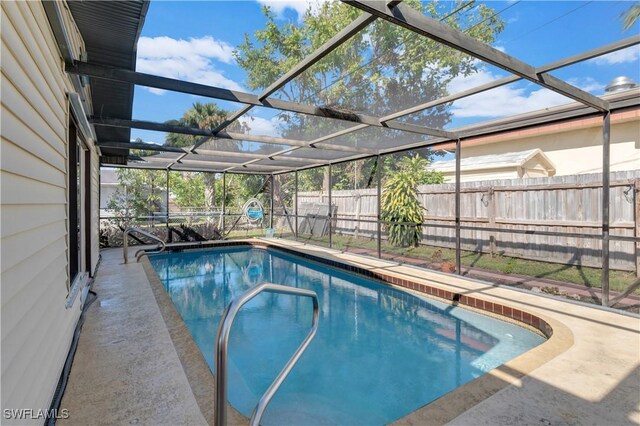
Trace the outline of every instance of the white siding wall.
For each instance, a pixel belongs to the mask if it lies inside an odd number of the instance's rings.
[[[462,154],[464,158],[495,154],[507,151],[515,152],[538,148],[542,150],[556,167],[556,176],[592,173],[600,173],[602,169],[602,128],[598,126],[584,129],[577,129],[538,135],[502,142],[479,144],[463,145]],[[611,171],[624,171],[640,169],[640,120],[621,122],[613,121],[611,127]],[[495,178],[490,175],[489,179]]]
[[[66,93],[73,88],[63,72],[63,64],[41,2],[3,1],[1,21],[1,54],[2,72],[1,95],[1,311],[1,360],[2,408],[47,409],[50,403],[70,345],[73,331],[80,313],[80,296],[71,309],[65,309],[68,278],[68,240],[67,145],[68,109]],[[92,155],[92,187],[97,213],[97,155]],[[98,258],[97,216],[91,231],[94,263]],[[75,48],[81,48],[81,40],[75,27],[70,29]]]

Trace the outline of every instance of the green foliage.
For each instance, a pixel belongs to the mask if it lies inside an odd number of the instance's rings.
[[[205,187],[203,173],[187,172],[171,172],[169,180],[170,184],[170,189],[175,204],[182,208],[201,208],[205,206]]]
[[[205,103],[195,102],[183,115],[179,120],[168,120],[167,124],[177,125],[205,129],[213,129],[227,117],[228,112],[220,108],[214,103]],[[169,146],[186,147],[194,144],[198,138],[198,136],[175,133],[169,133],[166,138],[166,144]]]
[[[377,184],[376,166],[377,160],[375,157],[370,159],[360,160],[338,164],[332,166],[332,186],[333,190],[343,190],[371,188],[375,188]]]
[[[321,190],[324,186],[325,178],[327,177],[328,169],[327,167],[321,167],[317,168],[305,170],[298,173],[298,192],[316,191]]]
[[[442,96],[447,95],[447,84],[457,76],[470,74],[476,70],[477,62],[471,57],[383,20],[377,20],[281,89],[277,94],[287,100],[324,105],[380,116]],[[323,2],[318,13],[306,13],[301,24],[280,20],[266,7],[262,8],[266,19],[265,28],[256,31],[252,38],[248,33],[234,53],[237,62],[248,73],[247,85],[253,90],[264,89],[355,19],[360,14],[356,9],[340,2]],[[468,33],[471,37],[490,44],[504,28],[504,22],[487,4],[479,4],[460,13],[451,14],[451,3],[434,1],[426,3],[415,0],[407,0],[407,4],[457,29],[469,28]],[[283,130],[302,135],[328,133],[332,126],[331,120],[319,120],[302,115],[283,114]],[[437,127],[448,123],[450,114],[445,107],[431,109],[420,115],[411,116],[409,122]]]
[[[640,16],[640,5],[635,4],[631,6],[624,12],[622,17],[623,21],[623,29],[627,30],[633,26]]]
[[[238,174],[229,174],[227,177],[227,189],[226,210],[230,213],[241,213],[241,208],[247,200],[254,197],[259,199],[266,209],[269,204],[269,198],[270,190],[268,184],[264,185],[266,180],[271,178],[268,176],[260,175]]]
[[[427,159],[416,154],[415,156],[406,156],[399,161],[398,168],[385,182],[382,192],[381,207],[382,207],[381,218],[384,222],[389,222],[384,226],[388,232],[389,243],[401,247],[417,246],[422,237],[422,224],[424,220],[423,208],[417,194],[417,186],[423,184],[438,184],[444,181],[444,176],[440,173],[426,170],[429,163]]]
[[[221,202],[221,193],[217,188],[222,185],[215,173],[201,173],[197,174],[187,173],[183,175],[178,175],[172,180],[171,191],[176,198],[176,204],[182,207],[192,207],[212,209]],[[171,124],[206,129],[213,129],[226,119],[228,112],[220,108],[214,103],[205,103],[195,102],[183,115],[179,120],[172,120],[167,123]],[[198,136],[175,133],[169,133],[166,138],[165,144],[169,146],[187,147],[193,145],[197,140]],[[215,140],[215,150],[232,150],[237,147],[238,142],[230,140]],[[192,184],[196,185],[195,189],[188,186]],[[196,194],[201,190],[202,196]],[[207,145],[202,147],[206,149]]]
[[[279,90],[277,96],[286,100],[328,107],[345,113],[362,112],[370,115],[381,116],[446,95],[449,82],[457,76],[469,75],[477,69],[478,61],[466,55],[383,20],[377,20]],[[360,12],[354,8],[338,1],[322,3],[314,14],[307,10],[300,24],[280,19],[267,7],[262,8],[267,24],[252,35],[246,34],[243,41],[234,52],[235,60],[247,73],[246,85],[252,90],[265,89],[329,39],[356,19]],[[504,22],[494,10],[485,4],[475,4],[458,13],[451,13],[452,9],[463,6],[463,1],[458,1],[454,6],[449,2],[405,0],[408,5],[456,29],[464,29],[473,38],[491,44],[504,28]],[[361,188],[370,186],[367,173],[359,173],[357,162],[338,170],[329,180],[328,168],[313,169],[299,174],[299,191],[327,190],[330,180],[336,189]],[[280,134],[286,138],[309,140],[335,132],[342,122],[305,115],[282,112],[279,116]],[[422,140],[417,134],[414,141],[406,132],[378,128],[368,132],[356,132],[342,136],[339,144],[347,146],[367,146],[373,143],[402,140],[406,143]],[[451,116],[447,104],[403,119],[408,123],[440,128],[449,123]],[[385,171],[396,172],[397,166],[390,160],[385,162]],[[423,173],[418,183],[429,183],[432,176]]]
[[[401,172],[405,172],[411,175],[415,181],[416,185],[435,184],[439,184],[444,183],[444,177],[442,173],[428,170],[427,168],[430,162],[429,158],[422,157],[418,154],[405,156],[399,161],[398,168]]]
[[[448,84],[453,78],[475,72],[478,63],[473,58],[382,20],[377,20],[278,91],[278,97],[292,101],[326,106],[339,110],[356,111],[379,116],[446,95]],[[234,53],[236,61],[247,73],[246,85],[253,91],[266,88],[355,19],[361,13],[356,9],[339,2],[323,2],[316,13],[306,12],[300,24],[280,19],[267,7],[262,8],[266,21],[265,26],[251,35],[247,34]],[[504,28],[504,23],[491,7],[481,4],[465,8],[464,13],[450,13],[453,8],[449,2],[406,0],[407,4],[457,29],[465,29],[470,36],[490,44]],[[334,172],[330,179],[327,167],[305,171],[299,174],[299,191],[326,190],[331,182],[335,190],[375,186],[371,180],[375,175],[375,165],[352,162],[342,166],[334,166]],[[308,141],[335,131],[338,121],[284,112],[279,115],[281,136]],[[390,156],[385,159],[384,174],[408,177],[413,185],[440,182],[442,177],[426,170],[425,164],[434,154],[427,151],[420,154],[421,159],[405,160],[416,164],[402,164]],[[211,129],[227,118],[227,112],[212,104],[195,103],[179,120],[172,120],[172,124]],[[257,193],[264,181],[263,176],[229,175],[226,204],[229,211]],[[452,118],[447,105],[405,118],[409,123],[442,128]],[[203,174],[204,205],[211,207],[221,202],[220,178],[212,174]],[[172,193],[188,204],[200,202],[198,177],[192,187],[183,182],[172,182]],[[174,146],[191,146],[197,138],[188,135],[168,134],[166,144]],[[239,141],[217,140],[202,148],[220,150],[238,150]],[[379,133],[373,133],[378,141],[393,140],[407,135],[391,129],[378,129]],[[372,141],[355,132],[344,137],[340,144],[355,146]],[[275,205],[281,205],[279,186],[276,182]],[[237,124],[233,131],[242,132],[248,129]],[[267,201],[267,192],[259,196]],[[458,1],[455,7],[462,6],[464,2]]]
[[[119,168],[116,172],[120,186],[108,201],[108,209],[113,210],[117,217],[130,217],[151,216],[154,212],[158,212],[162,211],[163,197],[165,193],[165,171]]]
[[[421,225],[424,218],[422,207],[417,199],[415,178],[409,173],[404,171],[396,174],[387,181],[383,190],[381,204],[382,202],[382,210],[381,219],[385,222],[389,222],[385,226],[388,232],[388,238],[390,243],[400,247],[417,246],[422,236],[422,229]],[[409,223],[416,225],[404,224]]]

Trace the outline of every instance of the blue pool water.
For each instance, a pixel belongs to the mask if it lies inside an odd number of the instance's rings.
[[[319,295],[321,312],[318,334],[271,402],[263,419],[263,424],[341,424],[385,424],[400,418],[543,342],[542,337],[518,326],[432,300],[420,298],[368,279],[273,250],[249,248],[230,248],[154,255],[151,262],[212,370],[214,366],[214,341],[219,320],[225,307],[236,297],[249,288],[265,281],[313,290]],[[242,413],[249,417],[260,397],[308,332],[311,322],[311,300],[285,295],[262,294],[246,305],[236,318],[231,333],[229,349],[229,402]]]

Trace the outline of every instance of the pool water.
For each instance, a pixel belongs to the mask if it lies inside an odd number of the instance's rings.
[[[518,326],[430,299],[418,297],[366,278],[270,249],[248,248],[226,248],[154,255],[151,262],[210,367],[214,371],[215,336],[221,315],[230,302],[249,288],[265,281],[313,290],[318,294],[321,312],[318,333],[269,405],[262,422],[266,425],[387,424],[404,416],[496,367],[542,343],[545,338]],[[261,396],[309,331],[311,323],[312,305],[310,299],[278,294],[261,294],[244,306],[236,318],[231,331],[228,362],[229,402],[248,418]]]

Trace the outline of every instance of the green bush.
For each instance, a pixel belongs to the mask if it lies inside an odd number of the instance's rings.
[[[401,247],[417,246],[422,238],[422,225],[424,218],[423,208],[418,198],[417,186],[421,184],[433,184],[442,183],[444,179],[442,173],[428,171],[427,167],[429,163],[428,159],[416,155],[412,157],[405,157],[400,161],[398,169],[384,184],[381,202],[382,206],[381,219],[385,222],[389,222],[384,226],[388,233],[389,243]]]

